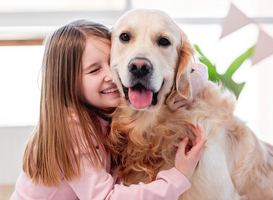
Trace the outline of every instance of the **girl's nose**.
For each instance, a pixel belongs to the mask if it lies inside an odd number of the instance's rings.
[[[106,73],[104,79],[105,82],[111,82],[113,79],[112,70],[111,72],[110,66],[107,66],[106,69]]]

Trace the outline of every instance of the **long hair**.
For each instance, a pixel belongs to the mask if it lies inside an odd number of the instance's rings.
[[[94,39],[106,39],[110,42],[110,34],[108,28],[100,24],[84,20],[76,20],[56,30],[46,41],[42,65],[42,81],[39,120],[29,140],[24,153],[23,160],[23,169],[35,184],[42,183],[47,186],[57,186],[61,183],[60,171],[68,181],[81,177],[81,160],[77,155],[89,152],[85,155],[96,170],[103,166],[100,157],[97,152],[95,141],[100,145],[100,152],[106,155],[107,151],[110,151],[108,143],[97,115],[102,116],[100,109],[87,105],[80,99],[79,90],[79,86],[81,79],[81,65],[82,57],[86,44],[87,37],[94,37]],[[77,125],[80,126],[81,131],[78,131]],[[73,121],[75,126],[71,128]]]

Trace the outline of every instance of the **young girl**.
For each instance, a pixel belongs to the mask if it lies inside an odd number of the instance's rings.
[[[98,199],[175,199],[190,187],[189,181],[200,157],[202,149],[206,141],[205,134],[201,127],[197,126],[198,130],[188,125],[196,136],[196,144],[190,151],[185,152],[186,146],[189,139],[185,139],[181,142],[176,155],[174,168],[160,172],[156,180],[148,184],[139,184],[128,187],[114,183],[115,179],[110,175],[110,156],[112,151],[107,139],[109,128],[109,120],[105,114],[110,112],[119,104],[119,94],[115,85],[112,81],[112,74],[109,66],[110,52],[110,37],[109,30],[103,25],[83,20],[77,20],[58,29],[48,38],[45,49],[42,67],[42,83],[39,121],[26,147],[23,159],[23,169],[17,181],[15,191],[10,199],[41,199],[72,200],[79,199],[83,200]]]

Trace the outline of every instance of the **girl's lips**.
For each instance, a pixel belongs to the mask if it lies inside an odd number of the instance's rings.
[[[100,92],[104,94],[110,93],[114,93],[118,92],[118,90],[116,86],[111,86],[107,88],[104,90]]]

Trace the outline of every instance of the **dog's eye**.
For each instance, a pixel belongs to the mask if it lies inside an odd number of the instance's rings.
[[[158,45],[163,46],[169,46],[171,44],[168,39],[164,38],[160,38],[158,42]]]
[[[130,36],[126,33],[122,33],[120,36],[120,38],[121,40],[126,42],[130,40]]]

